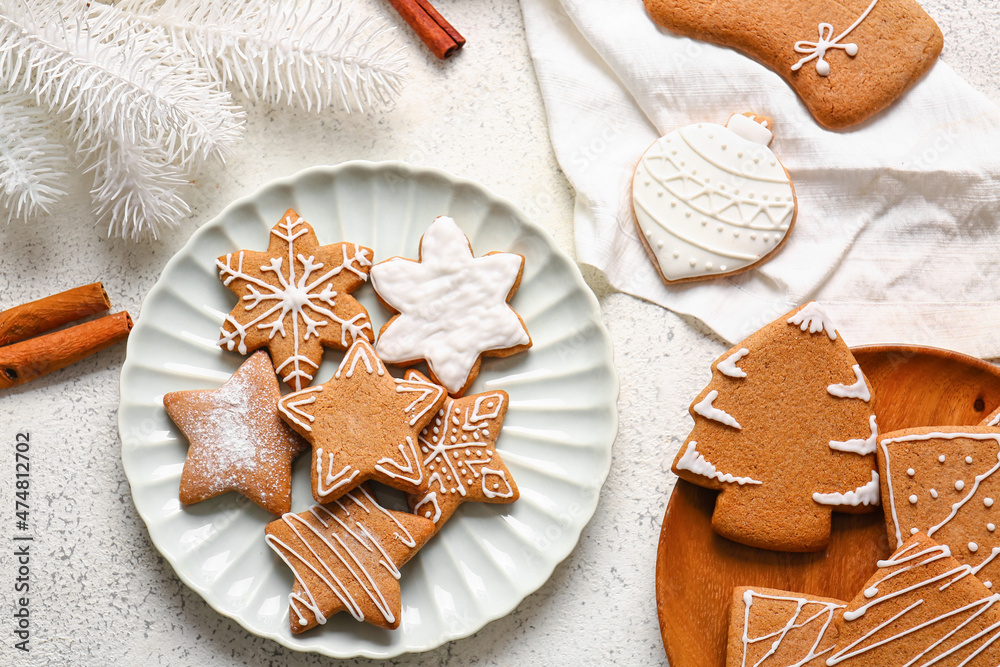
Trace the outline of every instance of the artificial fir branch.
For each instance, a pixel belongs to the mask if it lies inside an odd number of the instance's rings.
[[[373,19],[356,19],[343,9],[340,0],[288,0],[284,2],[265,0],[232,0],[228,2],[206,2],[202,0],[125,0],[115,6],[137,21],[167,31],[182,51],[194,54],[201,65],[227,83],[234,83],[244,94],[277,103],[282,102],[311,110],[338,104],[348,111],[369,109],[376,100],[387,102],[398,93],[405,68],[402,52],[386,37],[392,29]]]
[[[244,114],[232,105],[230,94],[220,89],[205,71],[185,59],[161,33],[142,29],[113,7],[74,0],[51,0],[28,7],[24,2],[5,0],[0,3],[0,71],[8,81],[20,80],[24,89],[50,110],[74,119],[83,132],[112,134],[137,144],[159,144],[172,161],[178,159],[183,166],[194,168],[212,157],[223,158],[242,135]]]
[[[42,212],[48,212],[48,208],[57,198],[65,193],[59,183],[66,179],[64,170],[65,158],[61,147],[49,140],[47,131],[48,119],[42,110],[35,107],[24,97],[0,91],[0,204],[7,212],[8,223],[12,218],[29,219]]]

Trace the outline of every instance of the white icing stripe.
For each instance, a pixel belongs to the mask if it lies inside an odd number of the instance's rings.
[[[878,505],[880,496],[879,477],[878,473],[873,471],[871,481],[855,490],[844,493],[814,493],[812,497],[815,502],[826,505],[855,506],[861,505],[868,506]]]
[[[853,385],[835,384],[829,385],[827,389],[830,395],[840,398],[854,398],[869,402],[871,397],[864,375],[859,365],[855,364],[852,368],[856,377],[856,381]]]
[[[798,53],[807,54],[791,67],[792,71],[797,71],[806,63],[816,58],[816,70],[819,75],[825,77],[830,74],[830,64],[824,59],[829,49],[840,49],[852,57],[858,53],[858,45],[853,43],[841,44],[840,42],[863,22],[874,8],[879,0],[873,0],[867,8],[846,30],[831,39],[834,29],[831,23],[819,23],[818,28],[818,38],[817,42],[803,41],[796,41],[793,49]]]
[[[676,468],[687,470],[696,474],[728,483],[734,482],[743,485],[749,484],[758,485],[763,483],[748,477],[736,477],[730,474],[721,473],[696,450],[696,441],[690,441],[684,454],[676,464]]]
[[[287,395],[281,398],[278,403],[278,407],[282,414],[288,419],[301,427],[308,432],[312,431],[311,423],[315,421],[315,417],[303,409],[302,406],[310,405],[316,402],[316,398],[313,394],[318,393],[323,391],[323,386],[311,387]]]
[[[350,465],[346,465],[334,475],[333,471],[335,454],[329,451],[325,474],[323,470],[323,461],[324,449],[320,446],[316,451],[316,465],[317,481],[316,490],[319,496],[325,497],[331,494],[339,488],[353,481],[361,471],[353,469]]]
[[[704,251],[718,258],[723,258],[731,260],[739,260],[745,263],[760,260],[759,256],[751,254],[738,252],[727,248],[713,246],[698,240],[693,236],[684,234],[674,226],[667,226],[666,222],[654,212],[650,210],[644,202],[636,199],[635,203],[651,220],[673,236],[687,244]],[[711,218],[716,222],[721,222],[715,218]]]
[[[988,426],[997,426],[1000,422],[1000,411],[984,425]]]
[[[958,438],[967,438],[977,440],[994,440],[998,446],[998,463],[984,473],[977,476],[968,494],[961,500],[953,505],[950,513],[945,519],[927,530],[926,534],[930,537],[953,519],[961,508],[965,506],[976,493],[981,483],[995,472],[1000,469],[1000,434],[990,434],[957,432],[951,433],[931,432],[924,434],[913,434],[896,438],[888,438],[881,441],[880,445],[882,450],[885,463],[890,495],[890,510],[892,521],[896,530],[898,546],[902,545],[902,537],[892,491],[892,476],[890,472],[891,459],[887,445],[899,442],[910,442],[937,439],[951,440]]]
[[[301,594],[293,593],[289,595],[289,603],[302,627],[309,624],[302,612],[303,607],[312,612],[319,624],[327,621],[317,602],[315,593],[307,584],[301,568],[306,568],[333,594],[356,620],[363,621],[364,615],[358,602],[352,594],[352,586],[342,578],[346,574],[350,575],[388,623],[395,623],[395,616],[375,578],[358,557],[355,548],[360,547],[370,552],[377,550],[382,557],[378,562],[397,580],[401,574],[380,541],[359,521],[355,521],[356,531],[343,519],[352,517],[351,513],[343,503],[338,500],[337,504],[345,518],[318,504],[310,510],[311,519],[290,513],[283,515],[281,520],[290,528],[321,569],[315,566],[306,555],[272,535],[267,535],[265,540],[292,571],[296,580],[303,590]],[[368,513],[376,509],[392,520],[399,530],[392,536],[411,548],[417,545],[412,536],[399,521],[377,503],[365,490],[361,488],[360,493],[350,492],[342,499],[352,501]],[[333,532],[328,539],[322,529],[330,527],[330,521],[335,522],[344,535]],[[307,534],[317,539],[327,548],[321,555],[307,538]],[[333,567],[337,562],[347,572],[338,574]],[[354,540],[349,544],[348,537]]]
[[[414,514],[426,517],[436,524],[441,517],[442,512],[437,499],[437,492],[431,491],[427,493],[413,509]],[[421,508],[429,504],[432,509],[424,511]]]
[[[408,374],[407,379],[395,379],[397,393],[410,393],[417,392],[421,395],[416,398],[404,409],[404,413],[414,412],[409,422],[409,426],[414,426],[434,405],[444,393],[444,388],[437,385],[418,378],[416,375]],[[422,405],[420,410],[414,411],[414,407]],[[426,400],[431,394],[435,395],[430,400]]]
[[[840,649],[825,662],[830,667],[906,636],[911,635],[951,617],[973,611],[966,619],[940,637],[906,664],[913,665],[916,661],[931,658],[920,665],[933,665],[945,658],[978,642],[1000,625],[997,623],[959,642],[943,653],[933,656],[927,655],[971,623],[1000,600],[1000,595],[994,594],[949,611],[878,641],[867,645],[862,644],[924,603],[923,599],[918,600],[890,618],[878,624],[852,643]],[[899,551],[887,560],[878,562],[878,568],[900,567],[878,580],[875,584],[864,591],[864,595],[872,600],[854,610],[845,611],[843,619],[849,623],[861,618],[871,607],[952,577],[940,590],[944,591],[956,581],[973,573],[969,565],[960,565],[945,572],[879,597],[879,586],[888,580],[913,569],[951,556],[950,549],[944,545],[931,546],[910,555],[904,555],[920,544],[915,543]],[[969,656],[957,666],[967,665],[971,659],[993,643],[1000,637],[999,633],[988,638]],[[919,563],[912,562],[922,558]]]
[[[343,377],[352,378],[359,361],[363,361],[365,370],[369,375],[374,374],[384,376],[386,372],[385,366],[367,341],[359,340],[351,346],[334,375],[337,380]]]
[[[741,348],[725,359],[717,364],[716,368],[720,372],[729,377],[738,378],[743,378],[747,377],[747,373],[736,365],[742,358],[749,354],[748,348]]]
[[[508,482],[504,471],[492,469],[484,466],[481,471],[482,476],[481,487],[484,494],[487,498],[509,498],[513,496],[513,491]],[[494,489],[488,488],[488,477],[491,475],[499,478],[501,482],[493,482],[498,487]],[[499,486],[502,481],[503,487]]]
[[[817,333],[825,331],[832,341],[837,340],[837,333],[831,321],[828,316],[819,306],[816,302],[810,302],[798,311],[787,320],[787,324],[798,325],[802,331],[807,331],[811,334]]]
[[[855,453],[861,455],[873,454],[876,450],[878,432],[877,428],[876,417],[874,414],[870,416],[870,424],[871,432],[869,437],[865,439],[853,439],[845,441],[829,441],[829,447],[835,450]]]
[[[375,467],[376,470],[394,479],[398,479],[411,484],[419,486],[423,479],[423,468],[420,463],[420,458],[412,437],[406,435],[406,443],[397,446],[403,458],[402,463],[390,458],[380,458]]]
[[[716,390],[712,390],[707,394],[703,400],[694,405],[692,409],[698,414],[708,419],[716,421],[728,426],[738,429],[742,428],[740,424],[729,414],[723,410],[714,407],[713,403],[720,393]]]
[[[810,661],[831,651],[836,647],[832,645],[823,651],[817,652],[820,643],[834,619],[836,610],[846,605],[818,601],[805,598],[768,595],[747,589],[744,593],[744,617],[742,641],[743,649],[742,667],[747,667],[747,655],[750,645],[764,641],[773,640],[771,647],[752,667],[759,667],[778,650],[790,630],[802,628],[825,615],[826,619],[816,635],[816,639],[806,655],[793,664],[785,664],[785,667],[802,667]],[[797,604],[795,613],[780,630],[754,638],[749,638],[750,613],[754,598],[793,602]],[[803,609],[808,604],[819,605],[821,609],[804,620],[798,621]]]

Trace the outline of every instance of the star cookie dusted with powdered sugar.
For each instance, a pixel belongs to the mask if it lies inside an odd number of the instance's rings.
[[[310,384],[322,358],[324,346],[345,350],[356,340],[373,341],[373,332],[367,311],[350,294],[367,280],[373,254],[371,250],[349,242],[320,246],[312,227],[290,208],[271,230],[269,248],[263,252],[244,250],[218,258],[217,265],[224,285],[239,297],[239,302],[226,317],[220,334],[220,345],[243,354],[267,346],[275,362],[277,374],[292,388],[297,390]]]
[[[278,404],[284,420],[313,445],[311,473],[313,494],[318,502],[327,502],[371,479],[410,493],[419,493],[425,480],[418,440],[421,430],[434,416],[446,397],[445,390],[414,371],[402,380],[390,375],[370,344],[358,339],[350,349],[333,377],[325,383],[287,395]]]
[[[280,391],[273,367],[266,353],[262,351],[253,355],[241,365],[234,375],[219,389],[169,392],[162,398],[167,413],[190,442],[180,484],[180,501],[186,504],[193,504],[232,490],[238,491],[269,512],[281,514],[291,509],[291,464],[295,457],[307,448],[307,444],[280,419],[277,408]]]
[[[424,493],[410,495],[408,499],[412,511],[435,522],[435,530],[439,530],[461,504],[467,502],[512,503],[520,496],[513,478],[501,459],[495,445],[505,418],[509,401],[508,393],[502,391],[495,391],[454,399],[449,398],[421,434],[419,439],[426,477],[426,489]]]
[[[421,239],[419,261],[396,257],[371,268],[372,284],[381,300],[399,313],[381,329],[376,347],[379,354],[387,363],[408,364],[426,359],[432,378],[454,395],[461,395],[470,385],[478,373],[482,355],[507,356],[531,347],[531,340],[523,321],[508,304],[519,284],[525,257],[513,253],[495,252],[476,258],[468,240],[451,217],[441,216],[432,223]]]

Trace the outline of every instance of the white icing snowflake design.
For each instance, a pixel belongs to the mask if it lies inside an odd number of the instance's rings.
[[[313,228],[292,210],[271,231],[272,238],[267,252],[242,251],[217,259],[222,282],[241,299],[226,317],[221,332],[220,345],[230,350],[238,349],[241,354],[267,346],[276,365],[276,371],[289,386],[298,391],[310,383],[322,357],[324,345],[346,350],[356,339],[373,340],[372,327],[366,311],[358,302],[348,295],[366,281],[373,251],[351,243],[319,246]]]

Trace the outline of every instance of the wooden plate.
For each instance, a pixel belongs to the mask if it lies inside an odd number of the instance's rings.
[[[717,492],[678,480],[668,503],[659,538],[656,573],[657,609],[663,641],[671,667],[721,667],[725,665],[729,601],[736,585],[763,586],[849,600],[876,570],[876,561],[890,554],[883,513],[878,511],[862,515],[834,514],[831,543],[825,551],[809,554],[782,553],[747,547],[714,535],[710,522]],[[877,396],[876,410],[880,432],[925,425],[975,425],[1000,404],[1000,367],[963,354],[934,348],[911,346],[866,346],[852,349]]]

